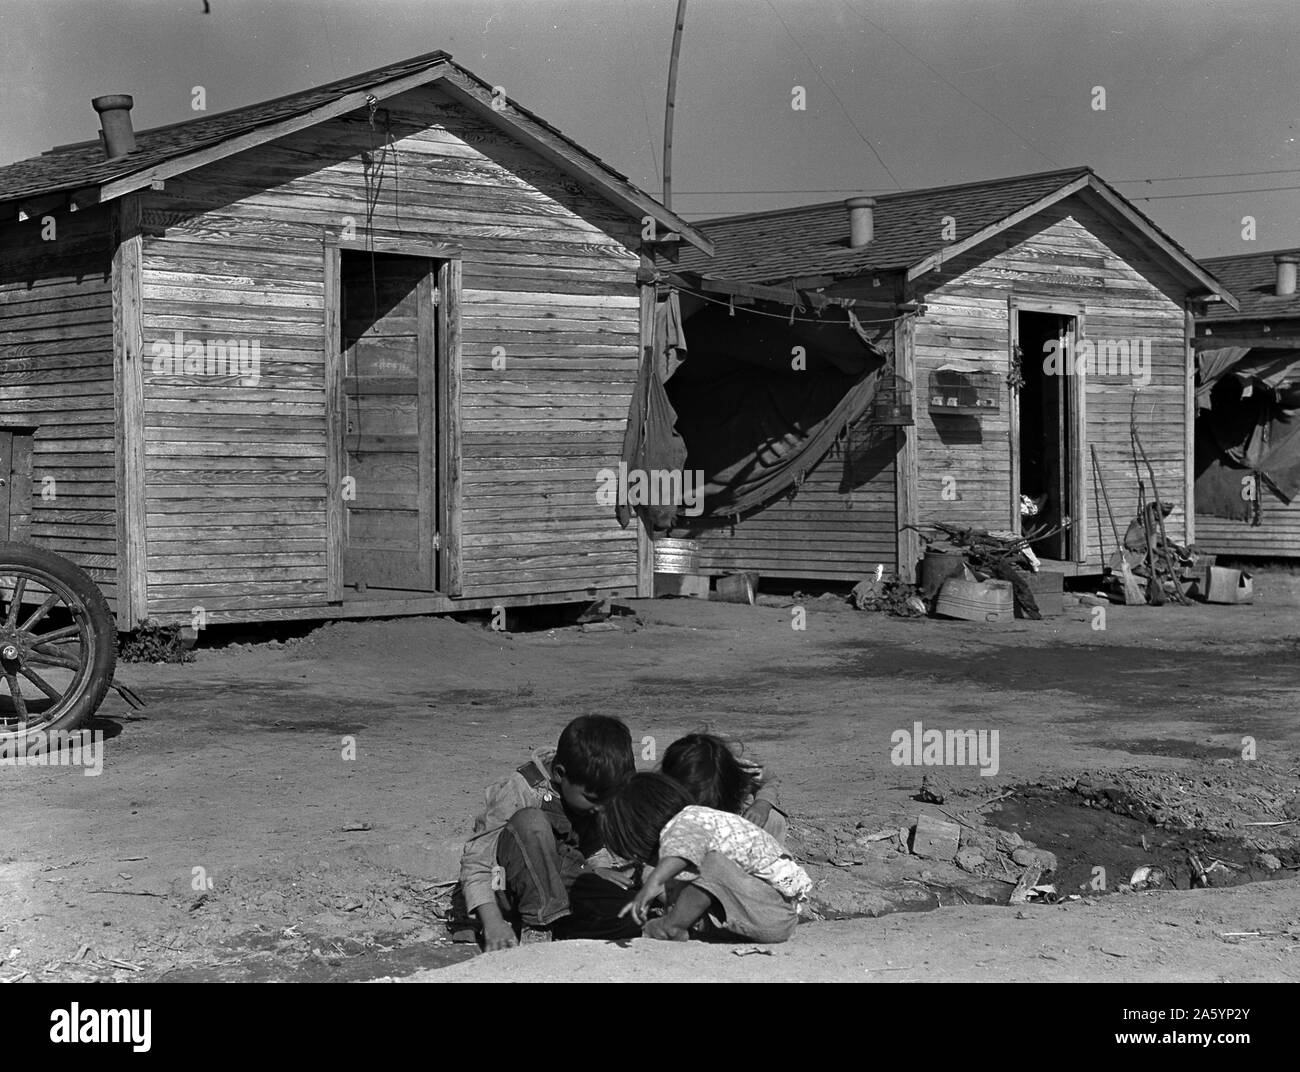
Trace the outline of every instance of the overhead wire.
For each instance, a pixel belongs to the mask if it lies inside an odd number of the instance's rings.
[[[1032,143],[1007,122],[972,98],[953,83],[945,76],[883,27],[848,3],[847,0],[842,0],[846,8],[896,45],[919,63],[928,71],[969,103],[1010,131],[1024,144],[1055,167],[1061,166],[1057,161]]]
[[[780,23],[786,34],[812,68],[814,72],[839,106],[858,136],[867,146],[895,185],[901,190],[902,186],[879,152],[858,126],[851,113],[828,80],[822,75],[817,65],[793,34],[773,4],[771,0],[765,0],[769,8]]]

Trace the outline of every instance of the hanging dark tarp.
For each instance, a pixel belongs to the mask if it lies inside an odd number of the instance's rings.
[[[637,471],[643,474],[682,474],[686,467],[687,451],[681,436],[675,430],[676,415],[665,391],[665,385],[682,362],[686,346],[680,306],[676,293],[672,293],[656,306],[654,339],[650,359],[642,361],[637,385],[630,405],[621,458],[626,473]],[[670,528],[684,497],[678,494],[674,502],[631,505],[621,495],[616,507],[616,516],[622,528],[628,526],[635,510],[653,532]],[[680,481],[675,486],[680,491],[684,487]]]
[[[1197,421],[1196,482],[1196,512],[1208,515],[1259,523],[1259,506],[1251,496],[1255,475],[1284,501],[1290,503],[1300,491],[1300,352],[1253,349],[1248,356],[1220,374],[1210,393],[1209,412],[1202,412]]]
[[[1198,381],[1196,399],[1198,409],[1208,409],[1211,405],[1211,392],[1220,379],[1238,362],[1250,352],[1248,348],[1240,347],[1226,347],[1222,348],[1199,350],[1196,355]]]
[[[724,305],[710,305],[690,319],[690,357],[667,386],[667,394],[677,414],[677,429],[687,447],[687,468],[704,472],[703,517],[737,516],[789,490],[829,451],[837,436],[869,408],[893,345],[893,322],[863,323],[848,308],[825,306],[820,315],[800,308],[791,323],[787,310],[770,301],[730,309]]]

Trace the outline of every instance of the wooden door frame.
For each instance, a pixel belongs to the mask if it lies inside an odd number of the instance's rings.
[[[1064,513],[1073,519],[1067,542],[1072,551],[1068,560],[1081,564],[1087,562],[1089,553],[1087,502],[1085,479],[1088,451],[1086,416],[1086,376],[1077,366],[1067,371],[1066,400],[1068,429],[1073,440],[1068,465],[1070,500]],[[1019,341],[1019,313],[1024,312],[1073,317],[1074,327],[1068,352],[1071,362],[1075,361],[1079,345],[1085,338],[1085,304],[1029,294],[1017,293],[1008,296],[1008,359],[1012,361]],[[1010,459],[1010,523],[1012,532],[1021,532],[1020,493],[1019,393],[1007,386]]]
[[[341,351],[340,274],[342,251],[386,253],[437,261],[433,275],[441,315],[436,316],[436,375],[435,379],[437,492],[433,513],[439,538],[437,550],[437,593],[447,596],[461,595],[462,448],[460,391],[461,371],[461,325],[462,251],[461,247],[382,237],[350,238],[328,230],[323,237],[326,464],[327,599],[334,603],[343,601],[343,502],[342,498],[344,382]],[[421,284],[421,308],[425,309],[432,288]],[[431,534],[420,533],[422,547]]]
[[[143,235],[142,225],[143,195],[135,192],[117,200],[111,220],[113,247],[111,274],[113,326],[113,382],[115,415],[116,533],[116,619],[119,630],[131,631],[148,616],[147,528],[146,507],[146,430],[144,418],[144,347],[142,313]]]
[[[912,424],[899,427],[896,431],[895,513],[897,574],[904,583],[915,583],[917,564],[922,552],[920,533],[913,527],[919,524],[919,480],[916,414],[919,395],[916,382],[915,343],[917,314],[905,313],[894,324],[894,371],[912,386],[914,420]]]

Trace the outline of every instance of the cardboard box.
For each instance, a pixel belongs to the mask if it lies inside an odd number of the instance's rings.
[[[1209,566],[1206,571],[1203,587],[1205,602],[1225,604],[1248,604],[1253,602],[1253,581],[1250,574],[1242,571],[1216,566]]]
[[[718,578],[713,598],[721,601],[753,605],[757,594],[759,574],[755,572],[742,572]]]

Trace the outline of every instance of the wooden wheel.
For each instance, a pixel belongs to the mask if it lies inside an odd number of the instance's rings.
[[[116,659],[116,631],[111,612],[93,581],[77,566],[53,553],[24,544],[0,543],[0,741],[41,731],[75,730],[92,716],[112,682]]]

